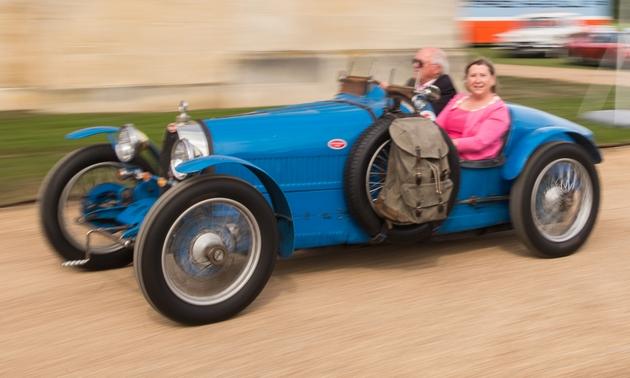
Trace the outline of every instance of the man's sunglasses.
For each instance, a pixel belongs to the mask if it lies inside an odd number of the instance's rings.
[[[416,65],[420,68],[422,68],[424,64],[423,61],[414,58],[413,60],[412,58],[412,65]]]

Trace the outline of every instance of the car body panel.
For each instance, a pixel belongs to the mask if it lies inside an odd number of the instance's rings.
[[[105,134],[111,135],[118,132],[119,128],[112,126],[95,126],[93,127],[84,128],[68,133],[65,137],[66,139],[73,140],[83,139],[94,135]]]
[[[511,126],[507,143],[503,150],[506,160],[503,170],[503,179],[514,180],[521,172],[527,160],[536,149],[543,144],[557,141],[576,142],[576,138],[580,137],[581,141],[585,141],[584,146],[591,155],[595,163],[600,163],[601,157],[593,139],[592,132],[586,128],[565,119],[530,108],[518,105],[510,104]]]

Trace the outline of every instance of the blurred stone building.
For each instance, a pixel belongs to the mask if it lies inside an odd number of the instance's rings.
[[[390,80],[390,68],[397,68],[394,82],[403,83],[411,74],[410,60],[416,47],[437,46],[448,50],[456,67],[458,40],[456,21],[457,0],[321,0],[317,1],[267,0],[216,1],[176,0],[0,0],[0,110],[25,109],[60,112],[173,110],[180,99],[186,98],[193,108],[230,107],[283,104],[330,97],[337,88],[336,78],[340,70],[352,69],[352,74],[370,74],[379,80]]]

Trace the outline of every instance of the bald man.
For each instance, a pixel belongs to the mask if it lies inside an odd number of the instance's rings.
[[[414,75],[405,85],[422,89],[430,85],[435,85],[441,90],[441,97],[438,101],[431,102],[435,113],[437,116],[449,101],[454,97],[456,91],[450,78],[447,73],[449,68],[447,57],[443,50],[436,48],[425,48],[418,50],[412,62]]]

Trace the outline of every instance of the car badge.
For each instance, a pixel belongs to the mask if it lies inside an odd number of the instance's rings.
[[[334,150],[339,150],[343,149],[347,146],[347,142],[345,140],[341,139],[333,139],[327,142],[328,147]]]

